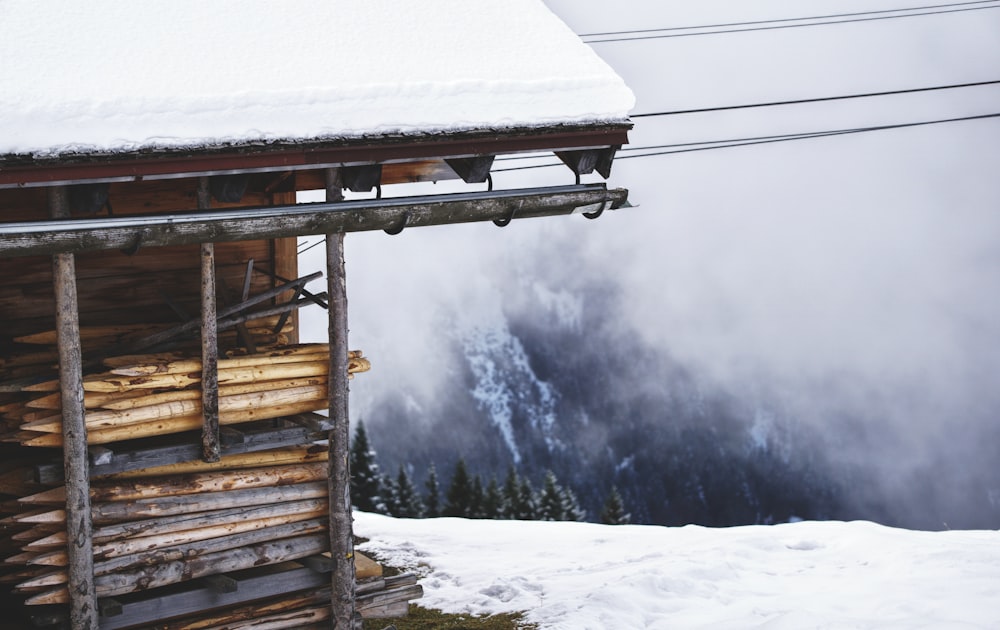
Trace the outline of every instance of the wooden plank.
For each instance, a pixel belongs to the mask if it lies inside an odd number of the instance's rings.
[[[220,491],[317,481],[325,479],[326,464],[322,462],[307,464],[267,466],[242,469],[193,473],[124,481],[103,480],[93,483],[90,490],[92,502],[125,501],[147,498]],[[63,504],[66,498],[65,485],[23,497],[19,501],[23,504]],[[24,521],[31,516],[17,516],[15,520]]]
[[[149,624],[235,606],[278,594],[289,593],[322,587],[327,582],[327,578],[295,563],[286,563],[280,572],[260,570],[238,576],[239,587],[236,592],[220,594],[192,585],[187,588],[159,596],[148,594],[137,596],[124,596],[118,599],[122,602],[122,614],[115,617],[101,619],[101,630],[116,630]],[[173,630],[175,626],[166,626]]]
[[[408,606],[409,601],[423,596],[423,588],[418,585],[408,585],[359,596],[358,601],[358,611],[366,618],[384,618],[390,616],[399,616],[398,607],[394,607],[395,604],[403,604]]]
[[[324,517],[327,507],[326,499],[303,499],[282,504],[234,508],[193,515],[187,514],[103,526],[95,530],[95,561],[99,563],[109,562],[114,559],[190,544],[220,537],[239,534],[252,536],[254,532]],[[65,566],[67,562],[65,551],[65,532],[58,532],[50,536],[33,541],[23,547],[36,554],[30,561],[32,565]]]
[[[102,576],[95,579],[95,584],[99,597],[110,597],[159,587],[216,574],[283,562],[323,551],[329,544],[325,534],[313,534],[272,542],[267,542],[210,554],[192,561],[182,560],[161,565],[148,569],[139,569],[125,573],[117,573],[112,576]],[[40,605],[69,602],[69,593],[64,587],[34,595],[26,600],[25,605]]]
[[[314,518],[290,521],[287,517],[275,517],[257,527],[250,529],[239,523],[230,524],[232,534],[203,539],[157,549],[147,549],[131,554],[118,556],[95,564],[95,575],[107,575],[140,566],[152,566],[169,562],[265,542],[310,534],[317,534],[325,532],[326,522],[325,518]]]
[[[329,597],[328,589],[312,589],[256,601],[248,605],[226,608],[213,613],[187,618],[164,624],[158,626],[158,630],[204,630],[217,627],[228,627],[228,624],[257,618],[261,616],[292,610],[327,601]]]
[[[329,352],[328,344],[315,343],[295,345],[243,355],[220,359],[218,366],[221,370],[282,363],[291,363],[303,361],[324,360]],[[192,372],[202,369],[200,360],[174,354],[159,360],[152,358],[138,358],[128,361],[122,356],[103,361],[107,365],[111,365],[110,373],[126,376],[139,376],[155,374]],[[320,355],[324,359],[316,358],[302,359],[302,355]],[[350,358],[356,358],[362,355],[352,352]]]
[[[107,444],[198,430],[202,423],[200,414],[192,414],[148,421],[137,424],[90,430],[87,436],[88,445]],[[220,424],[227,425],[246,423],[268,419],[274,419],[322,409],[326,404],[325,386],[300,389],[312,391],[290,402],[284,402],[258,408],[230,411],[220,415]],[[57,447],[62,445],[63,437],[57,433],[24,432],[20,439],[23,445],[35,447]]]
[[[266,462],[309,461],[325,460],[327,456],[326,448],[307,444],[318,437],[305,427],[288,425],[275,427],[269,422],[243,427],[244,440],[238,443],[222,445],[223,458],[219,463],[208,464],[200,463],[200,445],[182,435],[176,436],[178,443],[152,446],[124,448],[115,452],[110,461],[103,464],[91,464],[92,476],[124,475],[141,476],[177,473],[211,469],[215,466],[224,467],[235,467],[241,465],[234,460],[247,457],[253,463],[248,465],[262,465]],[[41,464],[36,466],[36,476],[40,483],[52,484],[64,481],[61,465]]]
[[[235,531],[248,531],[257,527],[269,519],[281,519],[286,523],[322,516],[317,511],[326,509],[327,502],[325,498],[289,500],[281,505],[265,505],[222,509],[200,514],[183,514],[116,523],[96,528],[93,541],[101,550],[95,557],[100,559],[133,553],[144,549],[174,545],[224,534]],[[60,531],[22,546],[25,551],[48,551],[64,549],[66,542],[66,531]],[[239,520],[238,528],[232,525]],[[45,563],[57,563],[47,559]],[[245,522],[247,529],[241,530]]]
[[[94,524],[107,524],[142,518],[151,518],[256,506],[326,497],[326,484],[318,481],[285,486],[250,488],[223,491],[139,499],[124,501],[94,503],[92,509]]]

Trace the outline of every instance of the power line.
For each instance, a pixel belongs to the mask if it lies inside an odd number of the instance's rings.
[[[826,132],[805,132],[800,134],[785,134],[739,138],[722,139],[718,140],[639,146],[625,146],[617,151],[618,155],[625,152],[644,151],[648,150],[697,146],[714,144],[731,143],[779,138],[786,138],[794,136],[814,135],[821,134]],[[537,159],[549,157],[547,153],[537,153],[528,155],[508,155],[496,157],[496,161],[507,161]],[[554,163],[544,166],[554,166],[559,165]],[[493,172],[508,169],[494,169]],[[621,156],[615,159],[623,159]]]
[[[819,21],[795,24],[781,24],[774,26],[765,26],[693,32],[674,33],[629,37],[583,40],[588,44],[673,38],[760,31],[777,30],[805,27],[864,22],[932,15],[937,15],[1000,8],[1000,5],[995,4],[990,6],[972,7],[891,15],[886,15],[835,20]]]
[[[976,82],[887,91],[791,100],[715,107],[634,114],[631,118],[649,117],[722,111],[818,102],[884,96],[952,89],[983,86],[1000,84],[1000,80]],[[498,157],[497,161],[536,159],[544,154],[526,155],[504,156]],[[625,147],[620,151],[630,151],[641,150],[643,147]],[[662,145],[648,148],[661,148],[686,145]],[[713,142],[730,142],[730,140],[721,140]],[[709,144],[704,142],[688,144]],[[754,139],[764,139],[769,137],[753,138]]]
[[[737,147],[826,137],[933,125],[966,121],[981,120],[1000,117],[1000,112],[988,114],[886,125],[799,133],[751,138],[697,142],[672,145],[664,145],[645,147],[636,147],[635,150],[647,150],[671,147],[686,147],[673,150],[622,156],[615,158],[620,160]],[[525,170],[539,168],[562,166],[561,162],[555,163],[496,169],[492,172]],[[711,146],[695,146],[697,145],[713,145]]]
[[[695,30],[714,28],[721,28],[739,26],[754,26],[764,24],[772,24],[811,20],[817,20],[903,12],[928,10],[970,5],[993,4],[997,0],[978,0],[969,2],[962,2],[883,10],[834,14],[793,18],[723,23],[697,26],[669,27],[649,29],[628,30],[579,34],[580,38],[653,33],[668,31]]]
[[[934,91],[1000,84],[1000,80],[992,80],[976,82],[886,91],[833,96],[749,104],[725,106],[635,114],[629,117],[634,118],[676,115],[765,107],[862,98]]]

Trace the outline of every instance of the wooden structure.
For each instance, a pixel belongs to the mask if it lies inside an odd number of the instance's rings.
[[[512,219],[583,211],[593,216],[625,202],[625,192],[600,185],[574,185],[541,189],[473,192],[443,196],[343,202],[341,188],[367,178],[370,189],[398,182],[447,177],[483,180],[494,155],[548,144],[572,164],[608,162],[625,135],[623,127],[474,139],[478,155],[462,137],[406,146],[413,159],[359,166],[387,149],[376,146],[285,147],[232,154],[162,155],[3,163],[0,173],[0,368],[0,404],[4,408],[7,486],[7,587],[26,624],[64,623],[73,628],[126,628],[164,619],[147,615],[226,616],[254,601],[267,601],[280,615],[307,590],[327,592],[332,612],[353,620],[359,597],[353,572],[347,462],[348,445],[347,382],[352,359],[346,337],[346,292],[342,247],[345,232],[488,220],[503,224]],[[296,479],[308,465],[272,469],[275,479],[258,489],[197,492],[170,499],[101,499],[139,469],[221,462],[244,453],[274,454],[326,438],[323,484]],[[240,354],[280,357],[282,346],[296,348],[294,307],[318,303],[330,307],[330,344],[313,372],[296,372],[279,382],[300,404],[238,416],[235,370]],[[294,236],[327,234],[327,294],[309,294],[298,274]],[[178,516],[201,519],[192,540],[169,533]],[[328,191],[325,203],[294,205],[294,192],[321,187]],[[193,473],[155,476],[160,495],[176,484],[191,486]],[[345,160],[289,169],[288,163],[319,157]],[[221,485],[233,485],[239,468],[223,468]],[[305,561],[331,554],[324,574]],[[183,420],[176,429],[162,429],[173,409]],[[136,550],[164,535],[163,551]],[[261,563],[282,575],[246,573]],[[56,487],[56,500],[30,498]],[[143,539],[115,532],[143,528]],[[327,417],[311,414],[318,402],[329,410]],[[290,512],[261,510],[263,504],[285,506]],[[153,423],[159,428],[143,434],[130,431]],[[265,478],[268,466],[257,466],[253,478]],[[329,614],[316,613],[319,626],[329,624]],[[153,389],[136,389],[144,377]],[[242,187],[242,195],[218,193]]]
[[[343,242],[346,233],[485,221],[503,226],[515,219],[577,213],[593,218],[627,204],[627,191],[579,181],[589,172],[609,176],[616,151],[627,141],[629,94],[566,117],[558,110],[621,83],[536,0],[517,0],[518,8],[477,19],[478,28],[502,28],[502,18],[519,27],[529,13],[569,54],[562,58],[551,48],[523,54],[522,72],[493,85],[488,48],[473,60],[484,69],[460,90],[445,81],[440,103],[428,100],[422,115],[462,108],[463,126],[388,120],[410,130],[403,134],[357,124],[333,134],[326,120],[297,125],[298,112],[325,115],[305,89],[302,106],[279,89],[235,112],[224,86],[183,76],[174,93],[196,92],[193,103],[220,101],[218,108],[192,111],[191,117],[227,128],[216,135],[158,143],[186,122],[185,111],[129,109],[142,99],[102,102],[103,94],[75,81],[79,94],[64,95],[48,75],[36,95],[58,101],[26,108],[3,87],[18,82],[23,64],[9,63],[0,77],[0,226],[0,526],[3,530],[0,592],[11,627],[86,630],[129,628],[354,628],[360,617],[399,614],[420,591],[410,577],[358,579],[352,539],[348,460],[348,378],[369,368],[368,359],[348,347]],[[564,163],[577,184],[495,191],[490,173],[496,156],[551,153]],[[322,234],[326,242],[326,292],[305,286],[323,274],[299,275],[295,238]],[[384,186],[446,179],[463,180],[469,192],[444,195],[382,198]],[[298,344],[296,311],[303,306],[329,310],[328,344]],[[227,136],[231,121],[259,130],[255,112],[270,107],[294,123],[287,138],[268,129]],[[121,122],[138,140],[102,142],[119,118],[100,119],[80,104],[122,108]],[[2,44],[40,64],[45,50],[15,27]],[[536,108],[517,91],[552,84],[561,98]],[[100,10],[67,5],[65,11],[83,13],[45,23],[55,31]],[[65,55],[49,69],[68,84],[77,77]],[[296,204],[296,193],[325,189],[325,202]],[[286,60],[315,62],[316,73],[343,59],[330,49],[326,58]],[[352,116],[352,100],[335,98],[327,103],[337,115]],[[236,27],[214,35],[214,50],[241,32]],[[433,69],[456,57],[449,54],[414,66]],[[419,102],[425,82],[399,89]],[[16,7],[7,23],[36,18]],[[406,104],[390,103],[385,116],[401,116]],[[361,201],[344,201],[343,190],[369,194]],[[541,60],[555,59],[552,71],[534,72]],[[500,85],[512,93],[510,121]],[[113,46],[118,41],[97,35],[90,40]],[[214,11],[208,4],[187,6],[189,11]],[[334,82],[326,95],[350,91]],[[68,109],[83,115],[45,118]],[[104,63],[128,67],[125,56]],[[140,74],[157,65],[133,63]],[[391,41],[415,32],[406,26]]]

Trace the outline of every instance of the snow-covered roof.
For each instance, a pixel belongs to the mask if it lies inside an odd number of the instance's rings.
[[[91,0],[82,3],[71,0],[5,0],[0,3],[0,156],[16,154],[38,157],[248,144],[275,141],[303,141],[625,122],[635,99],[623,80],[539,0],[504,0],[500,2],[372,0],[287,0],[277,3],[260,0]]]

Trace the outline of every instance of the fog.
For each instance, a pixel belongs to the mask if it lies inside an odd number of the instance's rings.
[[[436,351],[442,334],[455,328],[500,325],[502,310],[538,308],[538,287],[579,296],[589,287],[611,284],[620,294],[623,334],[636,335],[725,391],[777,401],[839,449],[833,457],[868,462],[873,496],[906,489],[919,504],[920,496],[962,494],[965,483],[996,467],[1000,399],[1000,118],[783,143],[631,159],[620,153],[609,184],[629,188],[632,207],[589,221],[577,216],[514,222],[503,230],[487,224],[347,236],[351,344],[373,357],[375,371],[352,382],[352,408],[361,416],[389,388],[406,391],[416,405],[433,398],[437,386],[455,371]],[[772,31],[593,45],[636,92],[638,113],[899,89],[998,79],[1000,10]],[[640,146],[911,122],[997,112],[1000,85],[932,93],[750,110],[636,119],[630,144]],[[872,10],[862,2],[664,2],[609,5],[591,0],[549,0],[548,5],[578,33],[766,19]],[[571,184],[567,168],[496,172],[497,187]],[[322,246],[303,254],[303,269],[322,268]],[[468,188],[443,183],[391,194],[417,194]],[[304,330],[324,332],[321,314],[303,314]],[[944,471],[940,487],[925,475],[928,467]],[[495,170],[525,163],[497,161]]]

